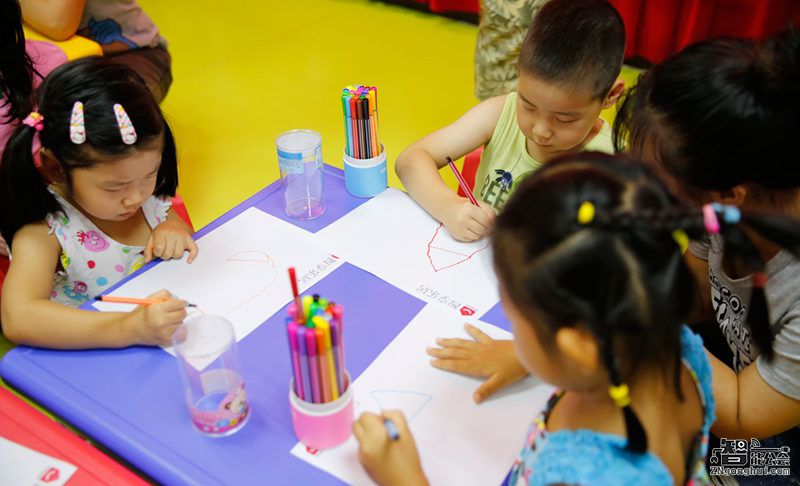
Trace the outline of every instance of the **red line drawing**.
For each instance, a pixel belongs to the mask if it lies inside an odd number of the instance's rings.
[[[464,253],[456,250],[434,246],[435,241],[443,225],[441,222],[436,229],[433,236],[427,246],[427,254],[428,260],[434,272],[437,272],[457,266],[468,261],[478,253],[489,247],[489,241],[484,246],[470,253]],[[454,262],[452,257],[448,259],[449,264],[438,266],[434,261],[434,255],[431,254],[434,249],[433,253],[440,252],[456,255],[463,257],[463,258]],[[439,255],[441,260],[443,255]]]

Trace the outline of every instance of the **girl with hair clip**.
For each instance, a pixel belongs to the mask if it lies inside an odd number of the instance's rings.
[[[800,217],[800,166],[797,161],[795,139],[800,129],[800,33],[791,29],[761,43],[738,39],[716,39],[692,45],[644,74],[635,90],[624,100],[614,129],[617,148],[626,147],[661,172],[676,192],[700,204],[715,202],[730,205],[745,212],[765,212]],[[695,274],[700,290],[700,308],[692,322],[716,322],[732,354],[730,363],[712,357],[718,420],[711,431],[721,438],[759,439],[764,448],[790,447],[792,478],[777,476],[737,477],[739,484],[800,484],[800,321],[800,261],[796,254],[798,223],[782,228],[780,234],[765,234],[761,225],[749,221],[737,226],[738,211],[731,209],[722,212],[721,229],[706,240],[692,242],[686,257]]]
[[[562,156],[524,180],[497,219],[493,239],[493,253],[504,309],[512,324],[516,357],[527,371],[559,388],[542,413],[534,420],[522,451],[503,484],[598,484],[699,484],[709,481],[704,465],[709,429],[714,419],[711,371],[701,340],[682,324],[692,309],[694,293],[691,273],[682,258],[679,242],[687,238],[682,229],[697,237],[704,228],[700,209],[680,206],[660,182],[643,165],[618,156],[589,152]],[[370,476],[380,484],[398,484],[401,478],[410,484],[424,484],[424,476],[408,426],[400,413],[389,412],[383,417],[364,413],[353,427],[360,446],[360,458]],[[451,339],[443,350],[453,360],[463,358],[477,343]],[[384,417],[396,422],[400,439],[391,441],[383,424]]]
[[[56,46],[47,42],[25,41],[20,8],[17,0],[0,0],[0,157],[13,130],[32,109],[33,101],[33,89],[38,86],[43,78],[59,65],[67,61],[66,55]],[[8,256],[8,248],[4,239],[0,235],[0,257]]]
[[[178,182],[176,152],[172,133],[159,107],[138,75],[127,67],[99,58],[85,58],[60,67],[47,78],[37,92],[38,112],[30,113],[12,135],[0,164],[0,231],[11,244],[12,260],[0,305],[3,331],[8,339],[21,344],[58,348],[122,347],[136,344],[155,345],[169,344],[173,331],[186,315],[185,303],[163,290],[149,297],[161,302],[126,313],[101,313],[74,309],[154,258],[181,258],[188,249],[190,263],[198,253],[189,228],[169,207]],[[41,139],[41,164],[35,164],[31,148],[35,138]]]

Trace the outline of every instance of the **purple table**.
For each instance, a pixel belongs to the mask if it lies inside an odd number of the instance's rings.
[[[190,425],[177,366],[173,357],[157,348],[133,347],[122,350],[54,351],[21,346],[10,351],[0,364],[2,378],[96,440],[156,481],[163,484],[339,484],[337,479],[288,453],[295,443],[288,403],[288,381],[291,374],[283,322],[286,311],[280,311],[239,342],[238,350],[253,412],[247,425],[233,436],[219,439],[204,438]],[[356,378],[424,306],[423,302],[359,268],[344,264],[308,291],[334,297],[346,308],[348,370]],[[202,236],[248,208],[256,207],[314,233],[364,202],[345,193],[342,170],[326,166],[326,195],[328,206],[326,215],[309,223],[298,223],[283,216],[283,197],[279,182],[271,184],[198,232],[196,236]],[[493,308],[485,316],[507,329],[502,314]]]

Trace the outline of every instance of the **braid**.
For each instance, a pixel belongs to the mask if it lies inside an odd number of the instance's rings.
[[[600,349],[609,377],[612,386],[608,390],[615,403],[623,410],[627,440],[626,449],[632,452],[639,453],[643,453],[647,451],[648,446],[646,433],[641,423],[630,405],[631,401],[628,385],[622,382],[617,361],[613,353],[611,344],[605,339],[600,339]]]

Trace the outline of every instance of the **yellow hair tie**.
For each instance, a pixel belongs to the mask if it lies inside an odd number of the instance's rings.
[[[681,229],[677,229],[672,232],[672,236],[675,241],[678,245],[680,249],[682,254],[686,252],[688,248],[689,244],[689,238],[687,234]]]
[[[584,201],[580,206],[577,215],[577,219],[578,223],[582,225],[586,225],[592,222],[594,218],[595,214],[595,206],[589,201]]]
[[[612,399],[619,408],[623,408],[631,404],[631,400],[630,393],[628,385],[624,383],[618,386],[609,386],[609,394]]]

